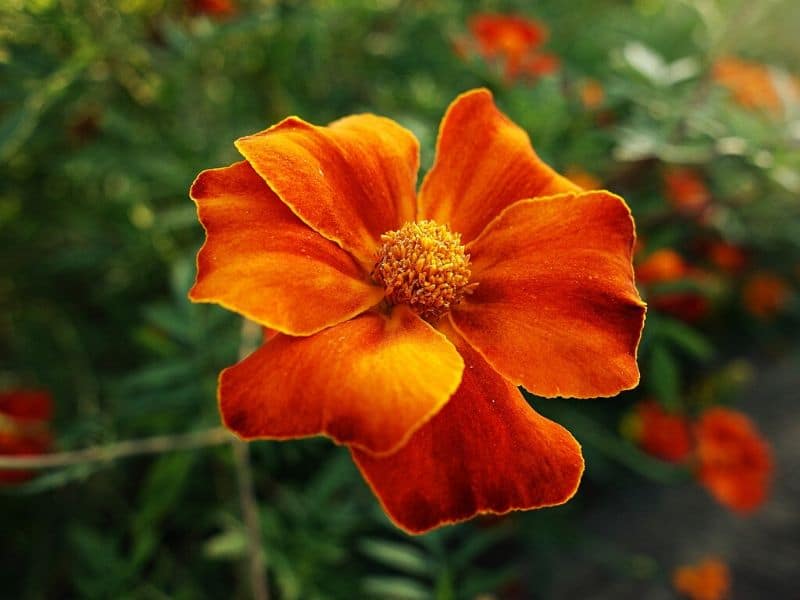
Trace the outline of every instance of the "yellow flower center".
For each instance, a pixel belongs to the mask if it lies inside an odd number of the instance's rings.
[[[378,252],[378,259],[372,273],[373,279],[385,287],[385,297],[390,304],[407,304],[424,319],[433,322],[460,302],[464,295],[472,290],[476,284],[469,284],[470,272],[469,256],[461,242],[460,234],[451,232],[447,225],[440,225],[429,219],[414,223],[405,223],[400,229],[387,232],[380,237],[383,243]]]

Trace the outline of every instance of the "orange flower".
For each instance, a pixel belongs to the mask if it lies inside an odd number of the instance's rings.
[[[641,448],[646,452],[660,459],[671,462],[681,462],[692,452],[692,442],[690,425],[689,421],[684,415],[667,413],[657,402],[651,400],[638,403],[635,408],[634,416],[633,437]]]
[[[604,89],[598,81],[590,79],[586,79],[580,86],[579,93],[581,101],[585,108],[590,109],[595,109],[601,106],[605,97]]]
[[[579,446],[567,430],[535,413],[516,389],[520,384],[539,396],[606,397],[635,386],[639,377],[635,357],[645,310],[632,281],[631,254],[634,238],[632,215],[622,199],[606,191],[583,192],[539,161],[526,134],[497,109],[488,90],[473,90],[455,99],[441,125],[434,164],[415,193],[420,147],[412,134],[391,120],[369,114],[346,117],[322,128],[293,117],[235,143],[245,161],[201,173],[190,190],[208,237],[199,254],[197,280],[189,295],[193,301],[218,303],[278,333],[255,352],[220,375],[219,402],[224,424],[244,439],[288,439],[322,434],[349,446],[358,467],[394,523],[413,533],[484,514],[562,504],[575,493],[584,467]]]
[[[782,106],[782,101],[769,68],[762,64],[755,62],[742,60],[734,57],[728,57],[718,60],[713,66],[713,79],[718,83],[730,91],[735,101],[746,108],[755,109],[763,109],[773,112],[779,111]],[[789,80],[789,92],[796,96],[800,95],[800,81],[794,77]]]
[[[710,243],[707,249],[707,254],[710,261],[721,270],[731,274],[739,273],[747,265],[747,254],[742,248],[731,243],[719,240]]]
[[[52,440],[48,422],[52,419],[52,403],[49,394],[42,391],[14,390],[0,393],[0,455],[13,456],[25,456],[38,455],[46,452],[51,448]],[[35,474],[31,471],[19,470],[0,470],[0,485],[18,483],[28,480]]]
[[[711,198],[709,190],[697,172],[684,168],[673,168],[664,172],[665,194],[668,199],[677,210],[687,213],[697,213],[707,206]]]
[[[734,410],[720,407],[715,407],[704,412],[694,427],[697,446],[698,479],[719,502],[736,511],[746,513],[755,510],[765,501],[773,469],[771,450],[746,415]]]
[[[554,72],[560,64],[556,56],[538,53],[538,48],[547,40],[548,32],[544,25],[536,21],[521,16],[496,14],[481,14],[472,18],[469,25],[472,34],[478,45],[478,52],[487,59],[498,59],[503,63],[504,75],[507,81],[511,81],[522,75],[529,75],[535,77]]]
[[[688,266],[680,254],[674,250],[669,248],[663,248],[653,252],[644,260],[636,265],[636,275],[637,281],[643,284],[667,282],[678,280],[685,277],[689,271]]]
[[[722,600],[727,597],[730,591],[730,574],[727,565],[719,559],[714,557],[709,557],[696,564],[682,566],[676,569],[673,574],[673,586],[677,592],[693,600]]]
[[[743,290],[743,301],[746,308],[752,315],[761,318],[769,318],[781,311],[789,299],[791,294],[789,286],[782,278],[770,273],[759,273],[752,276],[745,284]]]
[[[650,289],[653,285],[672,282],[684,279],[691,279],[697,281],[703,280],[707,275],[701,271],[690,267],[676,251],[668,248],[663,248],[655,251],[636,266],[636,276],[638,283]],[[660,311],[677,317],[688,322],[694,322],[701,319],[708,314],[710,307],[708,300],[698,292],[690,291],[659,292],[651,288],[649,300],[650,305]]]

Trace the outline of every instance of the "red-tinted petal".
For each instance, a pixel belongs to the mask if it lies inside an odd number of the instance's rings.
[[[391,452],[404,443],[413,432],[445,405],[458,386],[464,362],[447,338],[404,307],[396,307],[390,317],[370,312],[306,338],[277,335],[244,360],[221,373],[219,392],[220,406],[225,424],[243,438],[285,439],[324,434],[341,443],[346,443],[377,453]]]
[[[523,201],[508,208],[467,248],[472,260],[472,281],[478,285],[450,314],[454,326],[498,371],[514,382],[541,396],[593,397],[614,395],[639,383],[636,352],[644,320],[645,308],[634,285],[631,256],[634,237],[633,222],[624,200],[608,192],[584,192]]]
[[[380,302],[384,290],[370,283],[368,275],[349,254],[302,223],[278,198],[245,161],[224,168],[209,170],[200,174],[192,187],[191,195],[197,204],[199,217],[206,230],[206,242],[198,255],[197,280],[189,295],[193,301],[218,303],[272,329],[295,335],[307,335],[355,316]]]
[[[512,510],[539,508],[564,503],[576,492],[583,470],[583,461],[579,445],[566,429],[536,413],[524,400],[518,390],[498,374],[462,339],[457,344],[466,364],[460,387],[443,409],[399,450],[391,455],[377,457],[358,450],[352,450],[354,460],[387,513],[398,526],[411,533],[421,533],[444,524],[465,520],[482,513],[502,514]],[[453,332],[451,339],[459,339]]]
[[[314,126],[293,116],[266,131],[239,139],[236,143],[238,149],[281,199],[306,223],[353,254],[368,270],[373,265],[381,234],[398,228],[405,222],[415,220],[415,189],[419,158],[418,142],[410,132],[389,119],[366,114],[344,118],[326,127]]]
[[[580,190],[575,185],[555,172],[538,158],[526,133],[497,109],[488,90],[478,89],[460,95],[450,106],[441,124],[434,165],[423,181],[418,200],[418,219],[431,219],[439,223],[448,223],[453,231],[460,233],[464,242],[472,241],[505,208],[518,200]]]

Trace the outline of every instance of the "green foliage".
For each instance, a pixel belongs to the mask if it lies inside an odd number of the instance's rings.
[[[616,430],[631,404],[649,394],[667,407],[692,414],[718,402],[733,403],[750,370],[746,360],[763,348],[779,353],[797,336],[800,306],[795,299],[769,318],[755,318],[741,298],[751,275],[763,271],[778,274],[797,297],[800,262],[800,103],[791,99],[777,112],[742,107],[712,77],[714,60],[729,54],[769,63],[778,83],[800,71],[796,34],[798,3],[719,0],[706,2],[579,0],[575,2],[368,0],[242,0],[228,19],[195,13],[181,0],[5,0],[0,10],[0,385],[45,387],[55,396],[57,446],[65,450],[160,434],[187,432],[217,426],[216,382],[219,371],[237,360],[241,321],[218,307],[189,304],[185,296],[194,278],[194,256],[204,237],[186,192],[198,171],[240,160],[231,142],[294,113],[319,124],[350,113],[367,111],[392,117],[413,131],[422,144],[422,170],[430,168],[440,116],[455,95],[474,86],[489,86],[502,109],[529,132],[538,153],[555,168],[586,170],[629,201],[644,245],[637,263],[657,249],[675,248],[693,268],[685,277],[640,286],[651,307],[639,354],[643,385],[619,399],[588,402],[530,400],[536,409],[569,428],[584,446],[589,484],[598,490],[686,481],[689,472],[646,455]],[[228,445],[191,451],[64,467],[0,492],[3,596],[17,598],[249,598],[248,543],[235,467]],[[583,546],[597,563],[614,563],[616,576],[653,577],[651,562],[617,557],[575,528],[582,510],[580,495],[569,506],[451,527],[420,537],[404,536],[388,523],[344,450],[322,440],[250,446],[269,586],[277,598],[473,599],[483,594],[546,598],[555,558]],[[473,53],[460,59],[453,48],[473,14],[483,11],[518,12],[545,21],[551,33],[546,48],[561,59],[559,72],[536,81],[505,82],[498,67]],[[711,205],[702,215],[677,211],[662,183],[665,170],[678,166],[694,168],[710,191]],[[745,248],[749,262],[735,273],[716,268],[703,248],[720,239]],[[698,294],[710,307],[700,320],[684,319],[659,305],[659,298]],[[598,81],[606,94],[597,108],[580,101],[585,81]]]

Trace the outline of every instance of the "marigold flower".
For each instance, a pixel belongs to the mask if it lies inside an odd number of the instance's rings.
[[[706,251],[709,259],[716,267],[730,274],[735,274],[739,272],[746,266],[748,258],[744,249],[731,243],[721,240],[710,242]]]
[[[674,281],[686,277],[689,272],[689,267],[681,255],[676,251],[670,248],[663,248],[654,251],[648,255],[645,259],[637,264],[636,269],[636,275],[637,281],[644,284]]]
[[[743,289],[743,300],[745,308],[753,315],[760,318],[769,318],[780,312],[790,298],[791,292],[789,286],[781,277],[770,273],[757,273],[747,280]]]
[[[49,422],[52,418],[52,402],[49,394],[43,391],[21,390],[13,390],[0,393],[0,455],[13,456],[34,456],[47,452],[53,443],[49,427]],[[23,470],[0,470],[0,485],[19,483],[27,480],[34,476],[34,472]]]
[[[664,173],[665,195],[675,208],[681,212],[694,214],[699,212],[708,205],[711,198],[710,192],[700,176],[696,171],[685,168],[671,168]]]
[[[773,462],[770,448],[747,416],[738,411],[721,407],[715,407],[704,412],[695,425],[697,464],[697,478],[720,503],[738,512],[746,513],[757,509],[766,499],[773,470]]]
[[[470,20],[469,28],[478,45],[478,52],[487,59],[496,59],[502,62],[505,79],[511,81],[524,74],[535,77],[554,72],[559,66],[558,58],[553,55],[539,53],[538,49],[547,39],[548,31],[542,23],[517,15],[489,14],[478,14]]]
[[[663,460],[676,463],[681,462],[690,454],[693,446],[690,423],[685,415],[666,412],[662,406],[655,401],[649,400],[638,403],[634,408],[632,433],[636,442],[645,452]]]
[[[199,254],[197,280],[189,295],[193,301],[218,303],[278,333],[248,357],[220,374],[219,401],[224,424],[244,439],[286,439],[323,434],[349,447],[357,466],[391,518],[401,528],[415,533],[482,514],[562,504],[575,493],[584,467],[579,445],[567,430],[535,413],[515,387],[521,385],[539,396],[605,397],[635,386],[639,377],[635,356],[646,310],[634,286],[631,259],[634,234],[630,212],[622,199],[606,191],[583,192],[545,165],[536,155],[525,132],[498,111],[488,90],[473,90],[455,99],[441,125],[434,164],[415,193],[420,147],[412,134],[391,120],[369,114],[349,116],[322,128],[295,117],[235,142],[245,161],[201,173],[190,190],[208,237]]]
[[[743,60],[735,57],[724,57],[714,64],[712,76],[716,82],[730,91],[735,101],[745,108],[756,109],[763,109],[767,111],[776,112],[780,110],[782,106],[781,97],[775,85],[774,79],[768,67],[756,62]],[[789,91],[796,96],[800,96],[800,82],[795,76],[789,80]]]
[[[655,251],[642,261],[636,265],[636,276],[638,283],[646,289],[658,284],[672,282],[684,279],[689,279],[699,282],[706,278],[707,274],[695,268],[690,267],[678,252],[669,248],[663,248]],[[688,322],[694,322],[701,319],[707,315],[710,308],[708,300],[700,293],[693,291],[669,291],[655,292],[651,291],[649,298],[650,305],[660,311],[674,316]]]
[[[605,98],[605,92],[603,87],[598,81],[591,79],[587,79],[580,84],[579,91],[580,98],[584,107],[591,110],[601,106]]]
[[[709,557],[696,564],[686,565],[677,568],[673,574],[673,586],[677,592],[693,600],[722,600],[728,596],[731,587],[729,570],[726,564],[717,557]]]

